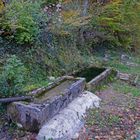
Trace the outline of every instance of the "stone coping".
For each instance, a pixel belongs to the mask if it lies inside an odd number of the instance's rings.
[[[86,87],[88,90],[92,90],[94,87],[98,85],[110,75],[112,74],[113,70],[110,68],[105,69],[102,73],[101,73],[97,76],[87,83],[86,82]]]
[[[112,75],[117,75],[117,72],[111,68],[102,67],[101,70],[102,68],[103,71],[98,75],[94,77],[93,76],[93,80],[92,78],[89,82],[86,82],[86,89],[90,91],[92,91],[92,89],[93,89],[97,86],[109,76]],[[86,70],[87,69],[94,68],[94,66],[92,66],[88,67],[89,68],[83,68],[78,71],[74,71],[71,75],[74,75],[82,70],[83,71],[85,69]],[[99,68],[99,67],[95,67],[95,69],[99,69],[97,68],[101,69]]]

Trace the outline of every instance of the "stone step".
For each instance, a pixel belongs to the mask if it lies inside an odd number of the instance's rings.
[[[51,139],[56,140],[70,140],[74,135],[76,133],[80,130],[84,123],[84,117],[86,113],[87,110],[94,107],[99,107],[100,102],[100,98],[99,98],[95,95],[92,93],[88,91],[85,91],[71,102],[66,108],[62,110],[48,122],[44,124],[42,128],[41,128],[37,137],[37,140],[47,140]]]

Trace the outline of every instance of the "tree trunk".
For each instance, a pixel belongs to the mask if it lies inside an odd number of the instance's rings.
[[[29,101],[33,99],[33,97],[29,96],[25,96],[21,97],[14,97],[6,98],[2,98],[0,99],[0,103],[8,103],[18,101]]]

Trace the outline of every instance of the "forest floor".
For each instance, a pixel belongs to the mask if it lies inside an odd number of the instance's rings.
[[[107,89],[99,92],[96,92],[96,96],[97,95],[102,99],[100,108],[98,109],[91,109],[88,114],[86,118],[86,121],[85,126],[81,131],[78,140],[135,140],[133,139],[139,140],[140,138],[140,98],[138,97],[134,97],[130,94],[125,94],[116,92],[111,86]]]

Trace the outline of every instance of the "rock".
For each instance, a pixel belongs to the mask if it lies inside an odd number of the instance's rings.
[[[129,55],[123,54],[121,56],[121,61],[125,62],[131,59],[131,57],[127,56]]]
[[[128,81],[131,79],[131,75],[130,74],[118,72],[117,77],[118,78],[121,80]]]
[[[74,134],[75,135],[71,138],[74,139],[78,139],[79,135],[79,133],[78,133]]]
[[[138,67],[138,64],[131,62],[127,62],[126,65],[129,66],[134,67]]]
[[[40,131],[39,132],[37,138],[37,140],[42,140],[46,139],[47,140],[51,138],[54,140],[71,140],[73,137],[78,136],[78,133],[77,133],[81,128],[83,126],[84,122],[83,120],[87,110],[94,107],[99,107],[99,104],[100,100],[97,96],[92,93],[88,91],[85,91],[82,95],[73,100],[66,108],[61,111],[48,122],[44,124]]]
[[[22,124],[18,123],[16,123],[17,127],[21,129],[22,128],[23,128]]]
[[[103,60],[104,63],[108,62],[110,60],[108,58],[104,57]]]
[[[137,133],[136,140],[140,140],[140,131],[137,131]]]
[[[49,78],[50,81],[54,81],[55,79],[55,77],[51,76]]]

